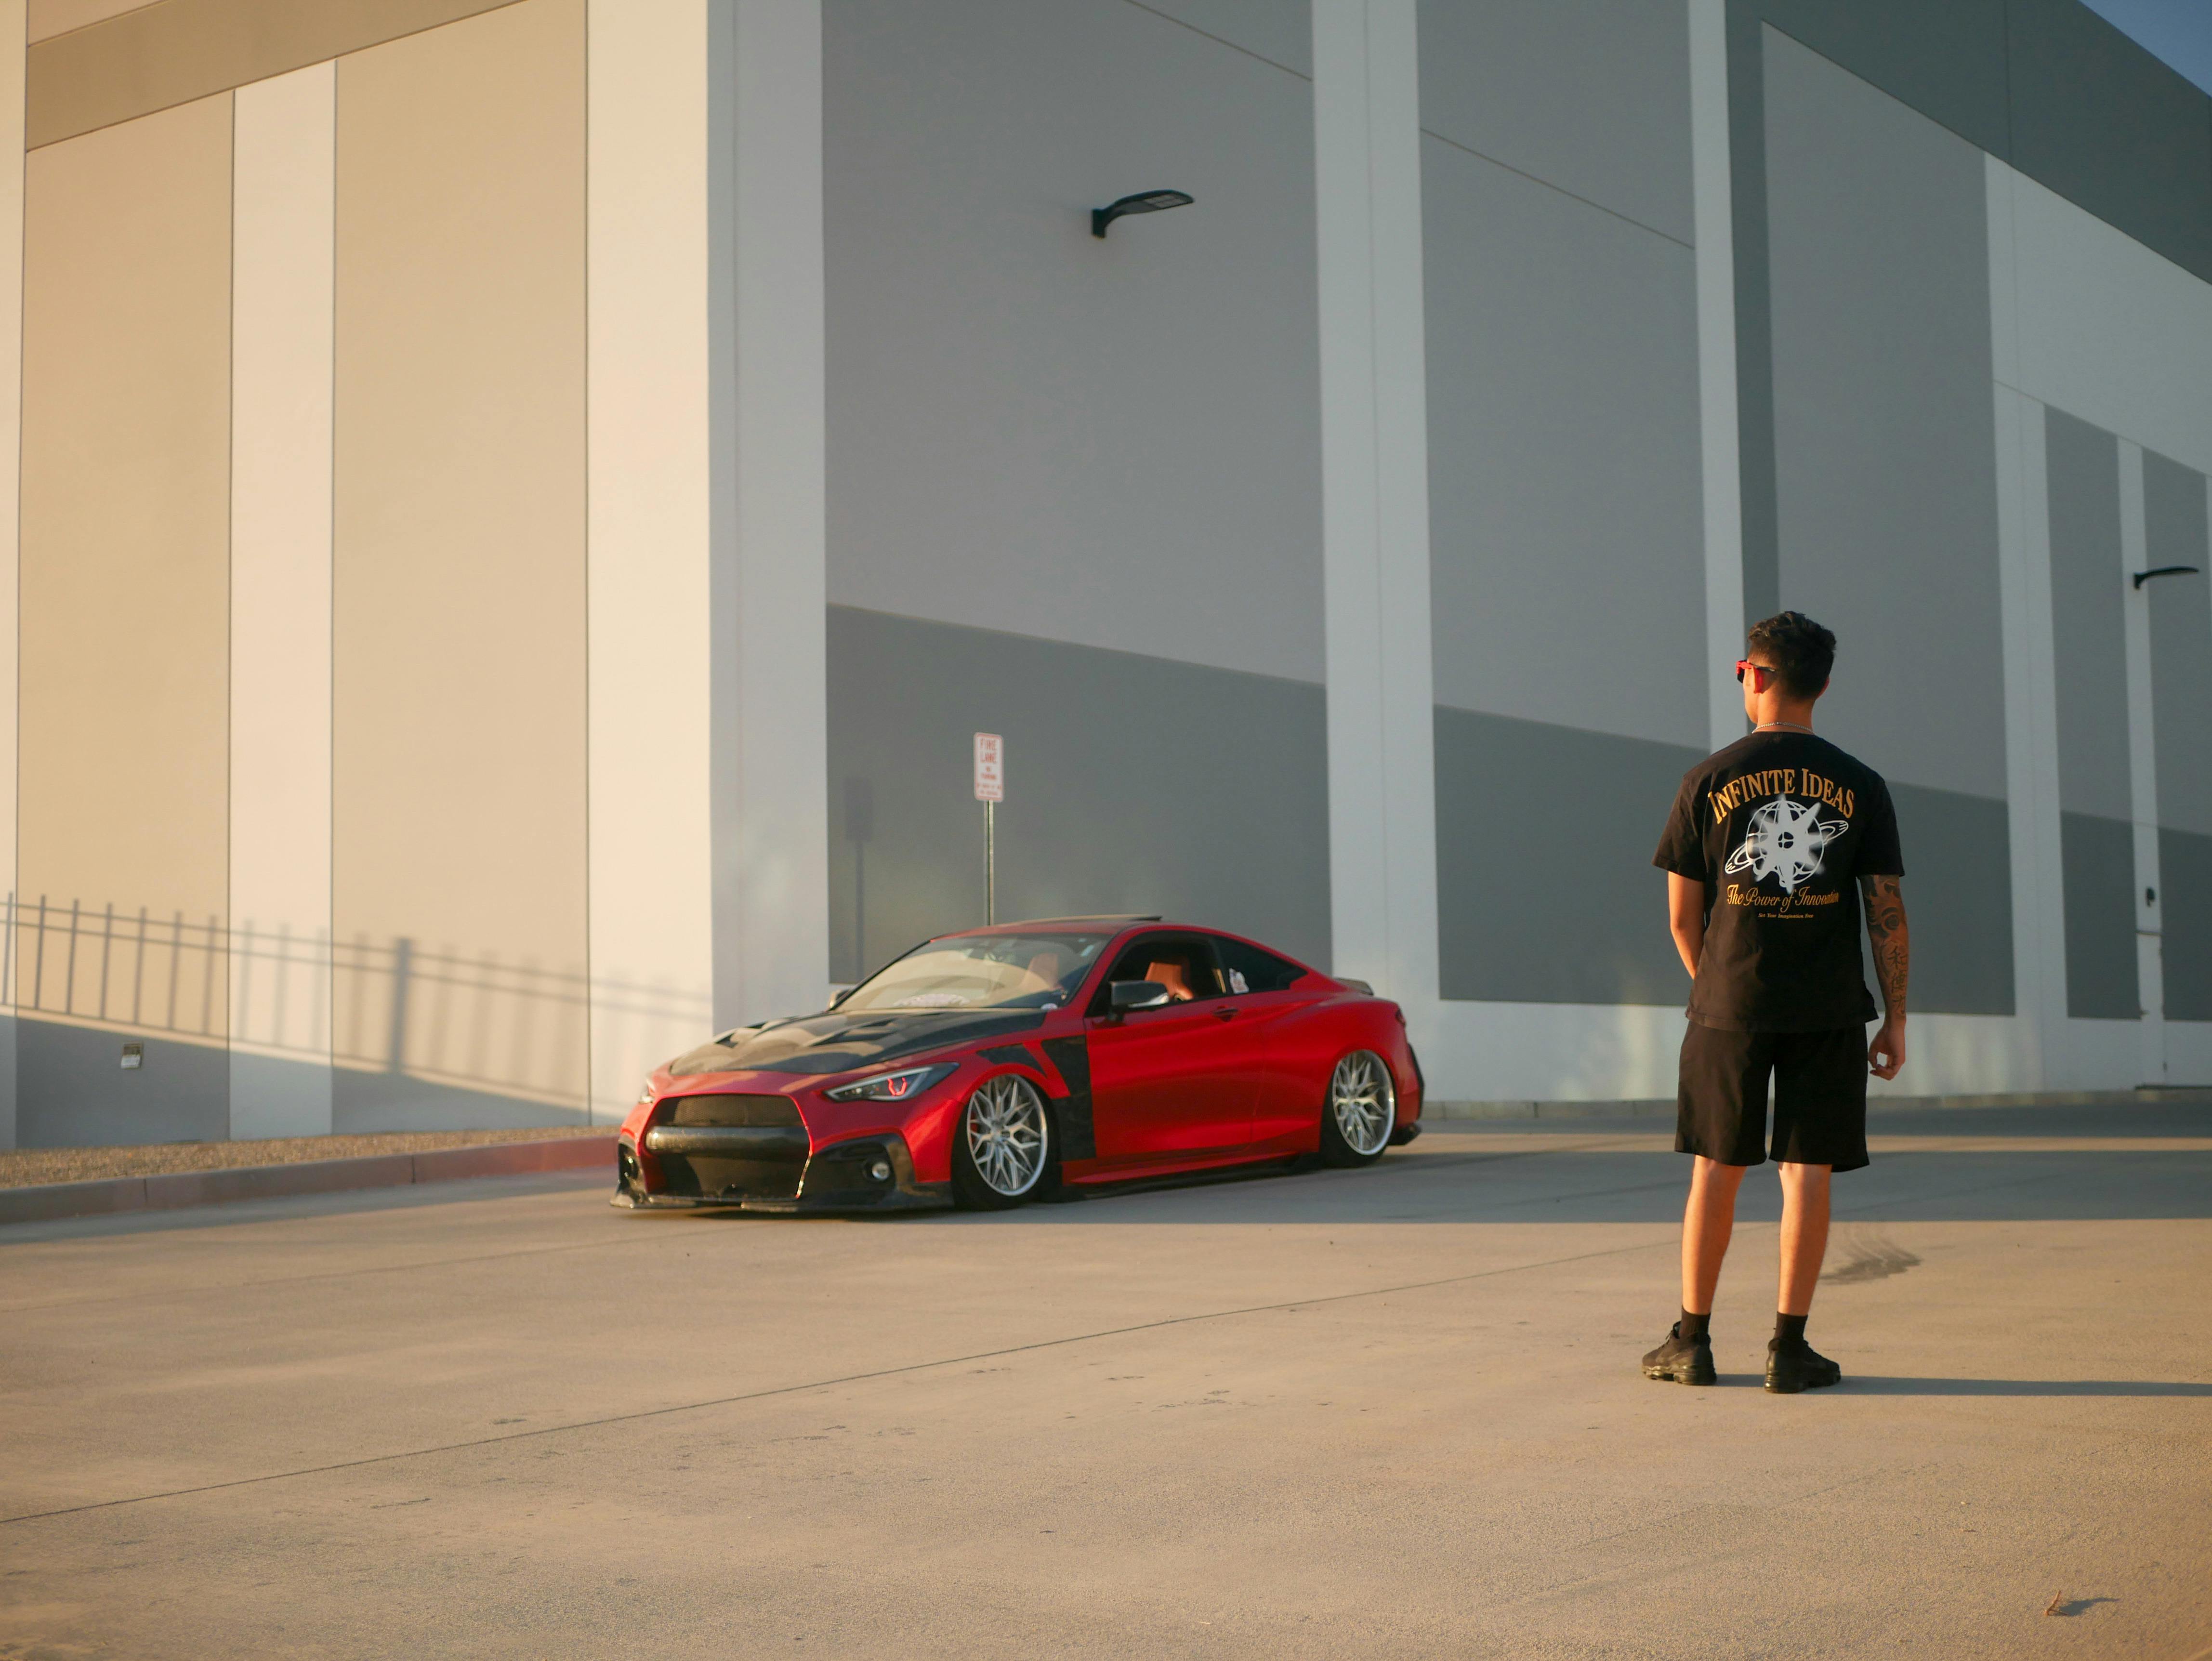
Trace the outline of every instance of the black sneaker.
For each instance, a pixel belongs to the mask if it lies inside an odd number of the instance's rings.
[[[1679,1320],[1670,1329],[1668,1336],[1660,1346],[1643,1357],[1643,1370],[1646,1378],[1697,1385],[1712,1385],[1717,1381],[1709,1336],[1683,1338]]]
[[[1829,1387],[1841,1383],[1840,1366],[1817,1353],[1802,1339],[1785,1344],[1781,1339],[1770,1340],[1765,1389],[1771,1393],[1797,1393],[1807,1389]]]

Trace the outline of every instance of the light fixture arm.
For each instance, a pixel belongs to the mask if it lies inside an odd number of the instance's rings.
[[[2148,580],[2169,575],[2199,573],[2200,568],[2188,565],[2170,565],[2150,569],[2133,574],[2132,581],[2135,589],[2140,590]]]
[[[1096,238],[1103,239],[1107,234],[1107,228],[1116,219],[1131,214],[1147,214],[1191,204],[1195,199],[1185,192],[1163,189],[1140,192],[1121,198],[1105,207],[1091,210],[1091,234]]]

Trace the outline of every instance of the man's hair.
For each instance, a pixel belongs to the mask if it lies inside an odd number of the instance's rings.
[[[1835,656],[1836,637],[1831,631],[1800,612],[1788,610],[1755,624],[1747,634],[1747,647],[1762,651],[1774,661],[1783,688],[1796,698],[1811,698],[1820,694],[1830,678]]]

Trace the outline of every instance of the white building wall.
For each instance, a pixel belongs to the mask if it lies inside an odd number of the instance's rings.
[[[2047,489],[2043,471],[2045,409],[2058,409],[2122,436],[2123,567],[2113,581],[2124,584],[2142,563],[2142,451],[2148,447],[2201,471],[2212,471],[2212,287],[1992,156],[1987,159],[1996,405],[2001,441],[2001,524],[2008,575],[2006,636],[2008,757],[2014,843],[2014,913],[2021,998],[2014,1066],[1963,1088],[2111,1089],[2155,1082],[2212,1083],[2212,1023],[2163,1021],[2155,992],[2147,994],[2142,1023],[2069,1019],[2066,1013],[2064,902],[2060,855]],[[2159,887],[2146,593],[2129,587],[2130,770],[2136,833],[2139,969],[2156,988],[2156,905],[2143,905],[2142,891]],[[2015,435],[2017,465],[2002,467],[2008,427]]]

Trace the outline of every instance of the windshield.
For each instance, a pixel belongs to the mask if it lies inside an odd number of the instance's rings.
[[[861,983],[837,1007],[841,1011],[1008,1008],[1049,1009],[1070,1001],[1110,934],[1012,934],[957,936],[927,943]]]

